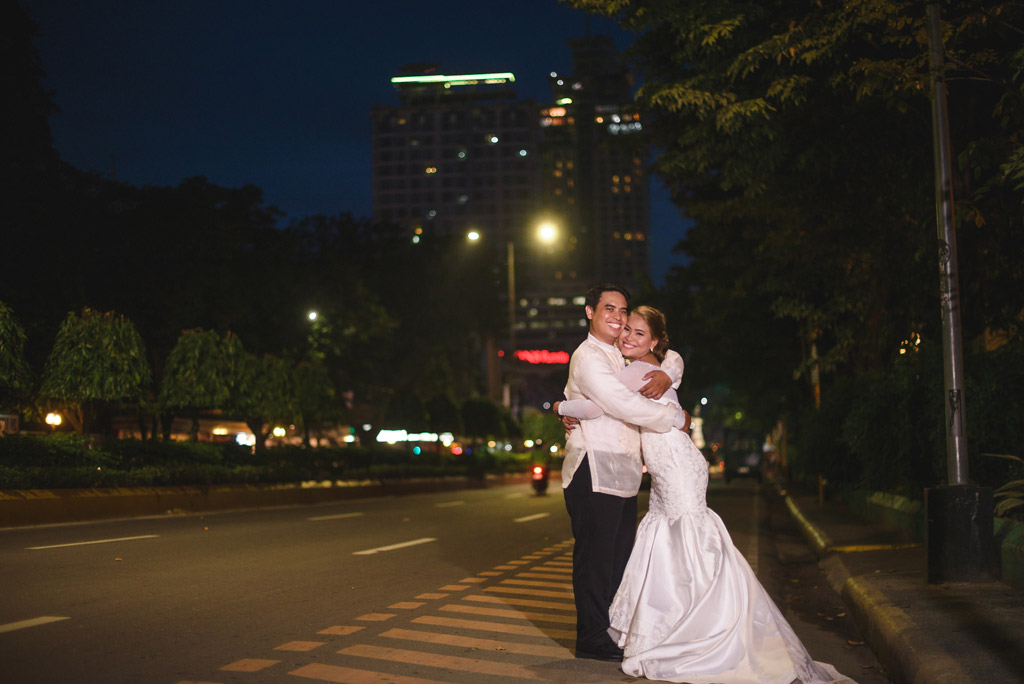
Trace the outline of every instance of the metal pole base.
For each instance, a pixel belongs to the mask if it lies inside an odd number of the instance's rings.
[[[993,526],[993,497],[991,488],[971,485],[953,485],[925,489],[927,561],[927,578],[929,583],[952,582],[987,582],[996,580]]]

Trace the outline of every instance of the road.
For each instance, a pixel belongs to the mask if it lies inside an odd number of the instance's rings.
[[[548,496],[535,497],[527,485],[341,502],[322,505],[0,530],[0,680],[6,684],[78,683],[219,684],[312,681],[406,684],[538,681],[592,683],[631,681],[612,664],[572,659],[574,621],[570,576],[572,543],[561,494],[556,483]],[[713,481],[708,500],[729,526],[734,539],[813,654],[861,682],[887,682],[812,559],[767,488],[750,483]]]

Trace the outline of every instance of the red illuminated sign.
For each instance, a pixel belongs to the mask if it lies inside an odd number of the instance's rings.
[[[553,352],[546,350],[517,350],[514,354],[516,359],[533,364],[568,364],[571,356],[565,351]]]

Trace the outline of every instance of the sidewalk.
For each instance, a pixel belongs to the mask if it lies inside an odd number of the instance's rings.
[[[927,584],[926,546],[908,542],[901,532],[891,531],[856,515],[840,503],[826,501],[822,506],[817,497],[779,489],[791,513],[814,552],[833,589],[843,598],[868,643],[890,678],[898,684],[1024,683],[1024,598],[1006,582]]]

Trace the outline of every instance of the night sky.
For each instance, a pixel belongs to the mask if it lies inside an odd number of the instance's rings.
[[[441,73],[513,71],[519,96],[549,102],[548,73],[571,73],[571,55],[566,40],[588,35],[608,34],[624,49],[632,39],[609,20],[593,17],[550,0],[469,0],[356,2],[351,0],[21,0],[38,28],[36,46],[59,112],[50,118],[55,144],[62,158],[74,166],[136,185],[176,185],[187,177],[201,176],[228,188],[251,183],[263,189],[266,201],[286,212],[283,223],[311,214],[349,212],[358,217],[372,217],[370,111],[374,104],[398,104],[390,79],[403,64],[437,62]],[[681,259],[667,254],[683,234],[684,222],[654,179],[652,205],[652,275],[658,285],[667,267]]]

